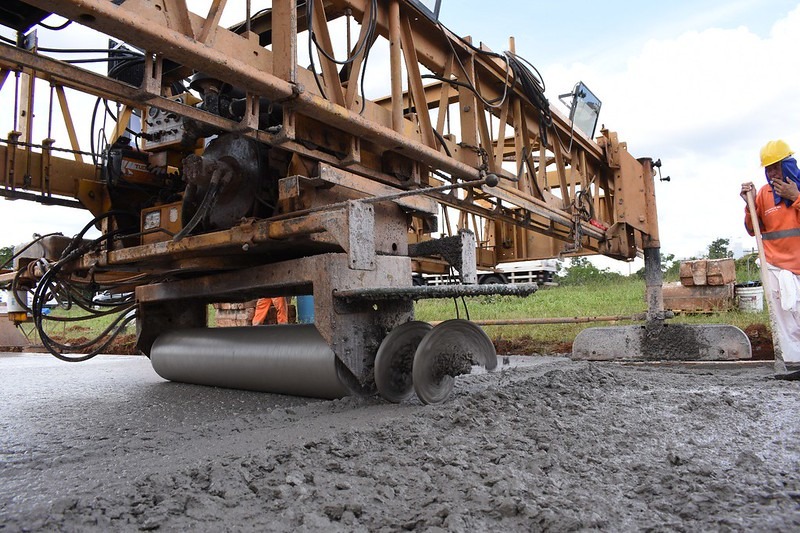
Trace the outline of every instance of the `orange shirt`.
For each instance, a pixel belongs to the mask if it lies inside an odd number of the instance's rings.
[[[765,257],[768,263],[777,267],[791,271],[795,274],[800,274],[800,197],[792,205],[787,207],[785,201],[781,201],[778,205],[774,204],[773,192],[770,185],[764,185],[758,192],[755,199],[755,203],[762,233]],[[745,227],[750,235],[754,235],[749,212],[746,207]]]

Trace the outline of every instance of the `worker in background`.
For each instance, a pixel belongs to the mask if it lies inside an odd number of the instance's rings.
[[[285,297],[277,297],[275,298],[262,298],[258,299],[255,312],[252,323],[254,325],[260,325],[264,323],[271,306],[275,306],[277,313],[277,324],[288,324],[288,299]]]
[[[772,333],[777,337],[788,372],[800,370],[800,295],[800,173],[792,151],[785,141],[775,140],[767,143],[760,152],[761,164],[765,169],[767,183],[759,189],[755,198],[755,205],[762,235],[766,265],[760,265],[768,271],[770,289],[766,295],[774,317],[774,326],[778,331]],[[749,210],[746,206],[745,226],[750,236],[754,235]],[[743,183],[740,194],[745,200],[749,191],[755,190],[753,183]]]

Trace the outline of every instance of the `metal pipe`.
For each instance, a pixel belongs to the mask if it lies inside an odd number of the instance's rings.
[[[153,345],[150,356],[153,368],[163,379],[186,383],[330,399],[340,398],[348,395],[349,391],[340,378],[334,353],[313,325],[294,325],[192,329],[171,331],[158,337]]]
[[[644,252],[646,295],[646,301],[648,306],[647,317],[647,321],[664,321],[663,283],[663,275],[661,269],[661,263],[660,248],[656,247],[655,248],[645,247]]]
[[[747,193],[745,197],[749,213],[750,219],[758,250],[760,266],[760,276],[768,311],[769,318],[774,350],[774,370],[776,374],[783,374],[787,372],[782,350],[780,335],[777,334],[778,331],[776,313],[774,307],[771,303],[769,295],[771,289],[771,281],[764,249],[761,227],[755,202],[755,197],[754,192],[751,188]]]
[[[485,320],[471,320],[476,324],[482,326],[530,325],[567,324],[578,323],[601,322],[634,321],[639,321],[645,319],[645,313],[630,315],[604,316],[586,317],[552,317],[509,319]],[[443,321],[431,321],[430,324],[435,326]]]

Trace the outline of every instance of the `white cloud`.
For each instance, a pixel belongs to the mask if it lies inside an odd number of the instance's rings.
[[[743,203],[738,194],[741,182],[763,183],[763,172],[758,163],[759,148],[769,139],[781,138],[800,148],[800,100],[795,92],[800,83],[800,73],[787,59],[800,46],[800,11],[799,7],[775,23],[767,36],[760,37],[745,26],[728,29],[711,28],[701,31],[688,31],[668,39],[650,39],[640,50],[632,51],[619,70],[608,72],[582,64],[543,68],[549,87],[568,87],[580,78],[604,101],[600,120],[627,141],[629,150],[635,155],[662,158],[664,175],[670,174],[672,182],[656,184],[662,252],[688,257],[703,251],[715,238],[729,238],[732,244],[738,240],[748,249],[752,240],[743,229]],[[557,89],[551,89],[551,102]]]
[[[35,233],[42,235],[50,233],[60,232],[70,237],[78,233],[93,217],[88,211],[60,206],[45,206],[25,201],[17,200],[0,199],[0,218],[3,224],[2,240],[0,246],[11,246],[29,242]],[[99,236],[99,232],[92,230],[87,234],[90,238]]]

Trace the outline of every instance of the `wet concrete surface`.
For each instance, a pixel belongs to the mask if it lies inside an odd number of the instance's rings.
[[[445,530],[564,531],[592,529],[614,531],[795,531],[800,529],[800,384],[772,380],[769,365],[629,365],[575,362],[562,358],[511,358],[495,372],[458,378],[453,399],[444,405],[388,404],[377,398],[326,401],[169,383],[156,376],[145,357],[102,356],[83,364],[67,364],[44,355],[0,354],[0,530],[128,531],[147,530],[184,531],[360,531]]]
[[[308,404],[319,400],[171,383],[159,377],[153,370],[148,359],[140,356],[101,356],[84,363],[66,363],[42,354],[0,354],[0,530],[7,526],[37,529],[41,525],[56,526],[48,518],[53,509],[69,508],[82,498],[101,496],[106,489],[130,484],[141,475],[187,465],[214,453],[217,444],[228,450],[236,449],[234,442],[224,442],[248,427],[248,420],[276,409]],[[245,448],[258,443],[231,438]],[[211,445],[203,437],[214,434],[220,440]]]

